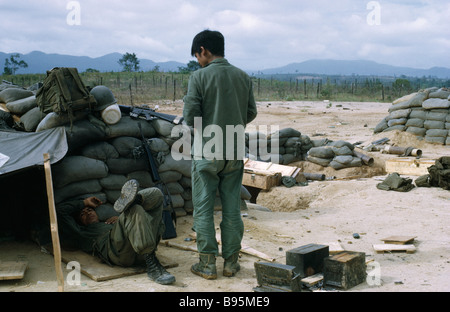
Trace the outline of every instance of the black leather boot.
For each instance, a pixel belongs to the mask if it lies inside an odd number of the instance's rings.
[[[149,278],[157,283],[164,285],[168,285],[173,283],[175,282],[175,278],[173,275],[166,271],[164,267],[162,266],[157,258],[155,253],[150,253],[152,254],[146,254],[145,256],[145,260],[147,267],[147,274]]]

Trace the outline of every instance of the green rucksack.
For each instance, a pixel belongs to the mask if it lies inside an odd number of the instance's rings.
[[[76,68],[70,68],[56,67],[48,71],[42,87],[37,91],[36,96],[37,105],[43,113],[47,113],[54,112],[59,115],[68,114],[71,122],[73,118],[73,112],[81,110],[90,109],[96,104],[96,100],[86,87],[81,79]]]

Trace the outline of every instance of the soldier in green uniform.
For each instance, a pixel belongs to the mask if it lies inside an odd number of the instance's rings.
[[[229,277],[234,276],[240,269],[238,259],[244,228],[240,213],[240,195],[244,166],[243,162],[245,146],[244,139],[245,126],[256,118],[257,111],[250,77],[242,70],[230,64],[225,58],[224,37],[220,32],[205,30],[194,37],[190,54],[196,57],[202,68],[194,72],[190,77],[187,94],[184,98],[183,115],[188,126],[194,127],[194,139],[192,167],[192,185],[194,212],[194,223],[193,228],[197,235],[197,246],[199,253],[199,262],[190,267],[192,272],[207,279],[217,279],[216,260],[219,252],[215,234],[214,217],[214,204],[218,189],[222,204],[221,240],[222,244],[222,256],[225,260],[223,274]],[[230,136],[229,129],[238,131]],[[212,131],[216,135],[209,135]]]
[[[109,219],[105,222],[100,222],[95,209],[102,203],[97,197],[90,197],[83,200],[77,200],[64,202],[56,206],[58,221],[58,227],[62,243],[94,255],[107,263],[126,267],[134,265],[144,260],[147,266],[147,273],[150,279],[160,284],[167,285],[175,282],[175,277],[169,273],[165,269],[159,262],[155,253],[158,244],[165,228],[162,220],[163,202],[163,193],[157,188],[149,188],[138,191],[139,184],[135,179],[126,182],[122,188],[121,196],[116,202],[114,207],[120,214]]]

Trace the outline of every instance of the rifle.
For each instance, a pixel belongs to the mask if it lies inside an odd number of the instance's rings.
[[[176,224],[176,214],[173,207],[173,203],[168,189],[164,182],[161,180],[156,163],[154,159],[147,141],[144,136],[142,130],[140,123],[139,122],[139,127],[142,139],[142,144],[147,155],[150,171],[151,176],[156,185],[161,191],[163,195],[163,207],[164,205],[163,214],[163,220],[166,227],[165,231],[162,236],[163,239],[168,239],[177,237],[175,226]],[[171,210],[167,211],[168,206]]]
[[[157,119],[161,119],[178,125],[182,123],[184,119],[183,117],[167,114],[162,113],[158,113],[154,110],[150,108],[146,107],[137,107],[131,106],[119,105],[120,110],[123,114],[128,115],[133,118],[137,118],[142,119],[149,121]]]

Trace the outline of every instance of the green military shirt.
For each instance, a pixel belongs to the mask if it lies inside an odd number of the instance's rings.
[[[214,60],[206,66],[194,72],[190,77],[187,95],[184,98],[184,106],[183,115],[187,124],[192,127],[199,126],[194,124],[194,117],[202,117],[202,135],[207,127],[211,125],[216,125],[222,129],[223,153],[223,157],[226,158],[226,125],[234,127],[240,125],[244,127],[256,118],[257,112],[253,91],[251,78],[244,71],[232,65],[224,58],[219,58]],[[209,136],[203,135],[203,146],[218,133]],[[234,151],[236,151],[236,142],[234,139]]]

